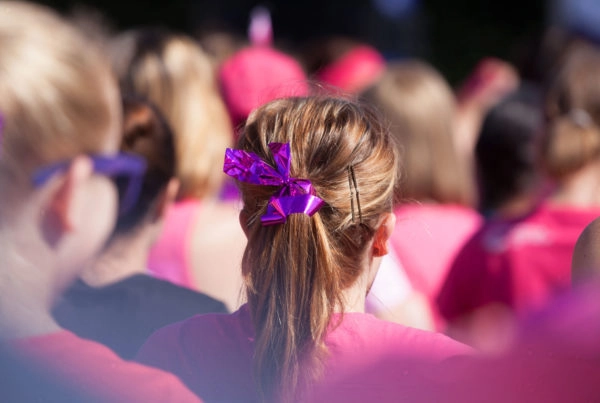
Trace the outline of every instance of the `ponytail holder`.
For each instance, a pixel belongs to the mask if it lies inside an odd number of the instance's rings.
[[[276,186],[280,189],[270,198],[265,214],[261,216],[261,225],[266,226],[285,223],[287,218],[290,214],[301,213],[312,216],[326,203],[316,195],[314,188],[309,180],[290,177],[290,148],[289,143],[268,143],[277,167],[270,166],[256,154],[242,150],[226,149],[223,171],[228,175],[242,182],[264,186]]]

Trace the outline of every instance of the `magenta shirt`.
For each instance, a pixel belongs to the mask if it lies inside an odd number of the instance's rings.
[[[199,315],[157,331],[139,351],[138,361],[172,372],[180,377],[188,387],[206,400],[235,401],[258,401],[253,379],[253,327],[248,308],[246,304],[231,315],[221,314]],[[385,357],[397,357],[395,367],[378,368],[378,372],[386,371],[404,379],[407,385],[420,383],[427,368],[453,356],[470,353],[471,349],[443,335],[419,330],[380,320],[369,314],[355,313],[346,313],[340,325],[329,332],[325,341],[330,354],[326,363],[324,381],[338,378],[349,371],[367,366]],[[377,381],[374,377],[370,387],[377,387]]]
[[[457,319],[489,304],[497,303],[507,307],[521,316],[541,308],[553,297],[570,287],[570,272],[573,249],[580,234],[589,223],[600,215],[600,208],[582,209],[544,204],[530,214],[518,220],[496,220],[486,223],[465,246],[457,258],[437,299],[439,311],[448,320]]]
[[[314,401],[395,403],[399,402],[490,403],[583,403],[600,401],[600,280],[598,279],[577,288],[573,292],[560,296],[542,311],[520,324],[517,337],[513,344],[501,354],[491,356],[473,355],[449,359],[428,371],[426,377],[407,386],[404,378],[390,375],[390,371],[378,371],[378,368],[402,365],[393,357],[387,357],[359,371],[352,372],[320,389]],[[379,387],[367,389],[363,386],[368,379],[379,378]]]
[[[443,398],[438,400],[446,402],[462,402],[471,401],[492,403],[519,402],[533,403],[596,402],[600,399],[600,283],[597,279],[555,299],[543,310],[530,317],[526,322],[522,323],[517,339],[511,348],[502,355],[484,360],[473,360],[470,364],[452,368],[453,373],[456,381],[443,391]]]

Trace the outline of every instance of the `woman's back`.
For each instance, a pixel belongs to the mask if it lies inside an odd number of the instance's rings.
[[[207,401],[260,401],[253,377],[253,362],[255,334],[248,306],[244,305],[236,312],[230,315],[218,314],[200,315],[157,331],[141,349],[137,357],[140,362],[167,370],[175,374],[193,391]],[[445,336],[380,320],[369,314],[353,313],[335,314],[325,338],[328,354],[324,367],[324,376],[319,383],[331,381],[345,374],[352,368],[358,369],[387,356],[394,356],[406,365],[386,369],[390,372],[379,374],[384,378],[395,372],[402,375],[405,380],[413,377],[416,384],[425,376],[420,370],[430,365],[434,365],[450,357],[471,352],[467,347]],[[375,378],[370,386],[377,387]],[[332,325],[341,319],[338,326]]]
[[[467,348],[445,337],[379,320],[365,313],[365,299],[388,247],[387,243],[395,224],[392,203],[398,176],[397,151],[387,130],[374,110],[362,104],[339,98],[306,97],[282,99],[269,103],[251,113],[236,149],[228,149],[225,154],[224,171],[238,181],[244,205],[239,221],[249,241],[241,261],[248,302],[235,314],[199,316],[159,331],[147,342],[139,355],[142,361],[174,371],[207,400],[306,401],[314,387],[350,369],[359,369],[382,356],[399,355],[403,364],[389,371],[407,374],[407,379],[419,378],[421,365],[432,365],[449,356],[466,352]]]

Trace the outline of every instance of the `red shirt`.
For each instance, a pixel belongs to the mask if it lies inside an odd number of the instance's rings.
[[[82,339],[67,331],[61,331],[56,333],[15,340],[9,342],[16,355],[35,367],[40,372],[78,394],[86,397],[86,401],[102,402],[200,402],[199,398],[189,391],[174,375],[135,363],[124,361],[109,349],[98,343]]]
[[[497,220],[486,223],[467,243],[455,261],[437,299],[439,311],[447,320],[453,320],[490,304],[497,303],[519,314],[525,314],[543,307],[549,299],[570,287],[570,272],[573,249],[580,234],[589,223],[600,215],[600,209],[579,209],[561,206],[542,205],[530,214],[519,220],[505,221]]]

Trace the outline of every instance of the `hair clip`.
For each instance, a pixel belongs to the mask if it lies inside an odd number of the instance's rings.
[[[359,192],[355,176],[354,170],[352,164],[347,167],[348,171],[348,176],[350,192],[351,200],[351,205],[352,221],[355,222],[354,204],[354,200],[356,199],[357,209],[358,209],[359,221],[362,225],[362,213],[360,203]]]
[[[312,216],[326,203],[317,196],[310,180],[290,177],[290,148],[289,143],[269,143],[269,147],[276,163],[276,167],[271,166],[254,153],[233,149],[226,149],[223,171],[228,175],[242,182],[258,185],[279,187],[279,189],[269,200],[266,212],[261,217],[261,222],[263,226],[285,223],[287,218],[290,214],[301,213]]]

